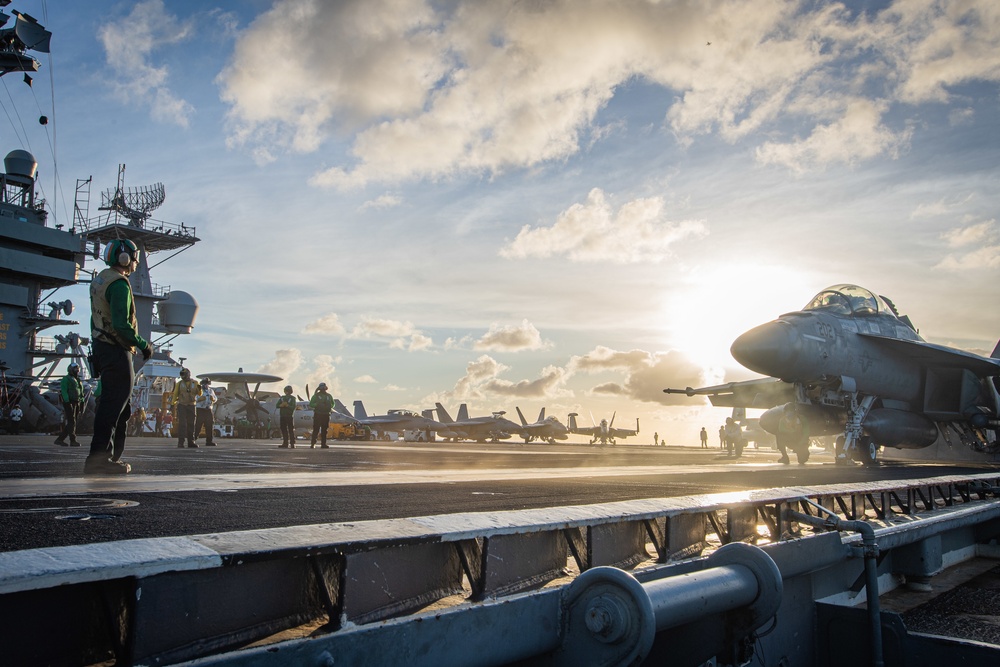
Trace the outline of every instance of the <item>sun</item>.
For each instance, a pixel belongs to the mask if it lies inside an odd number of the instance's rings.
[[[702,266],[681,284],[664,290],[660,319],[663,323],[664,337],[668,347],[684,354],[701,367],[718,369],[737,365],[729,351],[731,344],[739,335],[753,327],[773,319],[784,313],[800,309],[818,289],[812,276],[780,267],[726,263]]]

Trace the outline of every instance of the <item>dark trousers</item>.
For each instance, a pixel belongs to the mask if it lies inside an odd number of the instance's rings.
[[[120,458],[124,449],[127,432],[127,424],[131,411],[130,399],[135,378],[131,353],[122,347],[94,339],[91,348],[94,362],[101,381],[101,395],[96,408],[93,436],[90,447],[90,456],[110,457],[116,460]]]
[[[64,414],[64,421],[62,430],[59,436],[59,440],[65,440],[68,436],[71,442],[76,442],[76,428],[78,416],[81,411],[82,404],[76,403],[62,402]]]
[[[195,405],[183,405],[178,403],[175,407],[177,422],[177,430],[178,444],[183,444],[186,438],[188,444],[193,444],[195,432]]]
[[[313,421],[313,428],[311,440],[311,444],[316,444],[318,434],[322,445],[326,445],[330,414],[322,412],[314,412]]]
[[[279,410],[279,425],[283,440],[283,444],[295,444],[294,419],[294,411]]]
[[[213,441],[214,420],[211,408],[196,408],[196,417],[194,425],[194,439],[198,437],[203,427],[206,435],[205,438],[206,444],[211,445]]]

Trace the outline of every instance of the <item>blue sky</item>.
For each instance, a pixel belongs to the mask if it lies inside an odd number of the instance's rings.
[[[32,89],[5,76],[5,145],[35,152],[46,197],[60,220],[68,220],[77,179],[93,176],[92,201],[115,183],[119,163],[127,164],[126,185],[165,184],[168,199],[153,217],[196,226],[201,243],[153,270],[154,281],[194,294],[201,306],[194,333],[173,342],[195,374],[244,368],[283,375],[300,391],[324,380],[345,403],[361,398],[371,412],[467,402],[475,415],[499,409],[601,418],[617,411],[616,425],[641,419],[643,432],[694,443],[699,426],[717,426],[727,414],[660,389],[748,378],[727,351],[740,332],[802,305],[828,284],[853,281],[891,298],[929,340],[989,353],[1000,334],[999,117],[1000,9],[992,0],[835,3],[756,0],[705,2],[421,2],[414,0],[219,2],[14,2],[55,34]],[[46,131],[33,122],[41,110],[53,119]]]

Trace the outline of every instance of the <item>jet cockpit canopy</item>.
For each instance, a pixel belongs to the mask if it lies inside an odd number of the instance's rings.
[[[855,315],[866,316],[884,314],[896,317],[894,310],[880,297],[866,289],[853,284],[838,284],[825,289],[815,296],[803,309],[804,311],[825,310],[841,315],[851,316]]]

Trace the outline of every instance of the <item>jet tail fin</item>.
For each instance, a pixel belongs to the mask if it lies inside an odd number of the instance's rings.
[[[460,406],[457,419],[461,422],[469,421],[469,414],[467,404],[463,403]]]
[[[438,421],[446,424],[453,423],[454,421],[444,407],[439,401],[435,403],[437,413]]]
[[[368,417],[364,406],[362,400],[355,400],[353,404],[354,406],[354,417],[357,419],[364,419]]]
[[[525,418],[519,407],[516,406],[516,410],[520,420],[522,426],[527,426],[527,423]]]
[[[568,413],[568,428],[571,432],[575,432],[577,429],[577,420],[576,422],[577,413]]]
[[[991,358],[998,359],[1000,359],[1000,342],[999,340],[991,355]]]
[[[352,417],[351,413],[342,402],[338,399],[334,399],[334,409],[338,412],[349,417]]]

